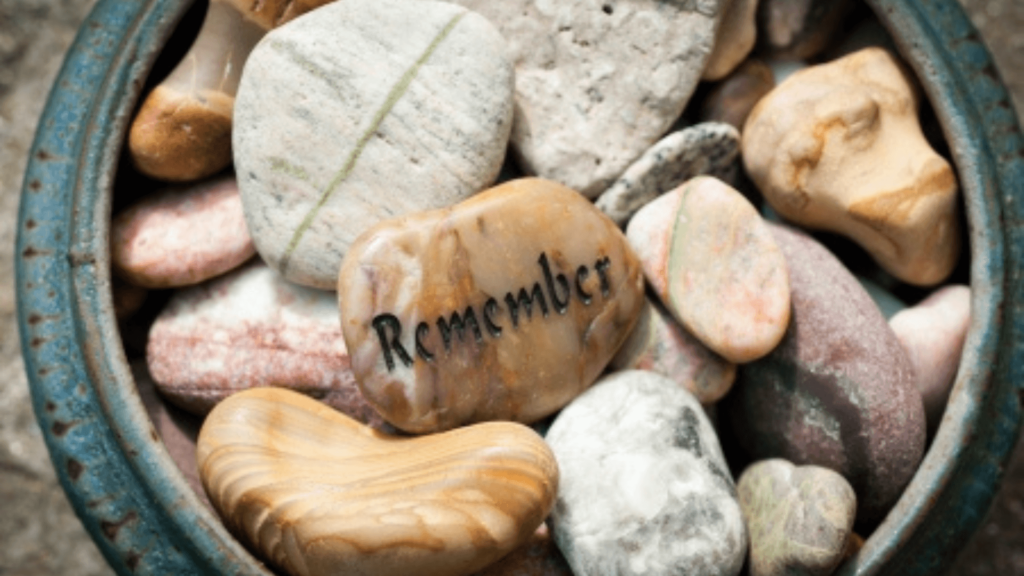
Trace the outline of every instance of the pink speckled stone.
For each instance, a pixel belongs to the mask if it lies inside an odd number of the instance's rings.
[[[116,273],[136,285],[149,288],[164,288],[191,285],[220,275],[240,265],[256,253],[246,225],[236,182],[233,176],[185,188],[172,188],[146,198],[114,217],[111,229],[111,260]]]

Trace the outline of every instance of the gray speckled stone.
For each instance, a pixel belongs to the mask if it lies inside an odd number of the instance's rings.
[[[248,58],[235,103],[233,144],[238,179],[249,228],[261,257],[295,283],[332,290],[345,252],[356,237],[377,222],[408,213],[452,205],[489,186],[499,173],[506,151],[513,115],[514,70],[501,34],[483,17],[451,4],[427,1],[381,0],[347,0],[322,7],[268,33]]]
[[[453,0],[490,18],[507,38],[516,66],[516,116],[511,143],[526,171],[559,182],[592,198],[608,188],[631,163],[668,131],[684,109],[701,76],[713,47],[722,12],[720,0],[702,0],[698,2],[561,0]]]
[[[620,178],[597,199],[596,205],[620,226],[624,226],[639,209],[662,194],[669,192],[688,180],[699,175],[713,176],[727,181],[740,147],[739,133],[733,126],[718,122],[706,122],[672,133],[655,144],[624,172]]]
[[[796,466],[780,458],[759,462],[747,468],[739,478],[737,489],[750,540],[749,576],[828,576],[842,558],[851,534],[856,510],[856,497],[852,488],[842,476],[831,470],[815,466]]]
[[[695,397],[664,377],[650,372],[628,371],[611,374],[570,404],[558,415],[546,438],[558,461],[560,476],[558,496],[550,521],[555,540],[575,573],[592,576],[686,574],[690,576],[738,574],[747,551],[747,538],[734,486],[713,428]]]

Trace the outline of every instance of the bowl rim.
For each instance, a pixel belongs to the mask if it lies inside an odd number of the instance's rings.
[[[34,410],[58,477],[79,518],[117,573],[179,573],[272,574],[236,541],[190,489],[161,442],[140,400],[121,343],[112,306],[108,242],[111,196],[124,135],[148,73],[159,52],[190,5],[190,0],[100,0],[82,25],[55,82],[37,129],[23,183],[16,246],[16,276],[19,331]],[[971,254],[972,322],[953,395],[936,438],[896,507],[860,550],[836,574],[932,574],[946,568],[983,519],[993,499],[1018,435],[1024,398],[1024,286],[1021,267],[1024,256],[1024,206],[1024,140],[1011,101],[986,48],[956,0],[867,0],[920,80],[937,114],[959,174],[967,212]]]

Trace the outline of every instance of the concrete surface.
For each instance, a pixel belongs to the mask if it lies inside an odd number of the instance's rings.
[[[92,5],[94,0],[0,0],[0,576],[35,576],[53,574],[91,576],[111,573],[68,505],[54,475],[31,409],[17,335],[12,257],[18,200],[27,152],[50,85],[76,29]],[[1024,575],[1024,443],[1007,472],[1006,483],[987,520],[950,572],[959,576]],[[998,67],[1012,90],[1018,111],[1024,111],[1024,0],[961,0],[995,54]]]

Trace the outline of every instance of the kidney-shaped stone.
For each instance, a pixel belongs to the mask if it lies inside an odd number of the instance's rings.
[[[338,282],[343,334],[351,354],[353,370],[366,398],[395,426],[411,432],[436,431],[475,421],[502,419],[531,422],[552,413],[588,387],[598,376],[633,327],[644,301],[641,267],[617,227],[580,194],[555,183],[533,178],[506,183],[453,207],[383,222],[357,240],[344,261]]]

